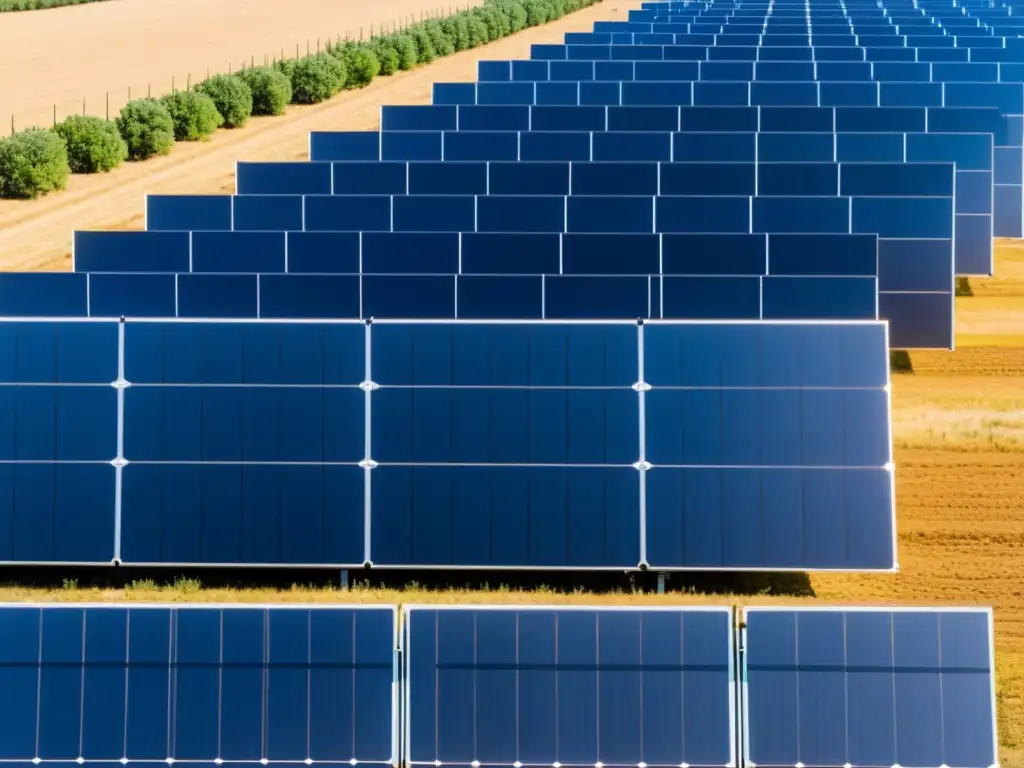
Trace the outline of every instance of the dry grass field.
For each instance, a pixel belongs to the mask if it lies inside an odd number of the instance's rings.
[[[325,41],[348,36],[358,40],[361,28],[368,37],[372,25],[376,32],[424,13],[448,13],[451,8],[481,4],[480,0],[247,0],[120,0],[34,12],[5,14],[0,20],[0,135],[10,130],[12,114],[18,129],[51,124],[55,104],[58,120],[82,112],[84,98],[87,114],[104,116],[108,92],[112,116],[127,102],[130,88],[133,98],[170,92],[173,80],[178,89],[207,75],[263,61],[265,56],[295,58],[297,45],[305,56],[307,40],[314,51],[318,37]]]
[[[995,606],[1002,765],[1024,768],[1024,244],[1003,242],[997,245],[996,278],[972,281],[975,297],[957,299],[958,350],[913,354],[914,373],[893,376],[893,415],[896,447],[900,574],[890,575],[821,575],[810,577],[816,600],[829,603],[988,604]],[[526,57],[530,42],[558,42],[566,31],[589,29],[594,19],[623,18],[628,4],[608,1],[555,24],[515,36],[479,51],[460,54],[423,69],[375,82],[371,87],[315,107],[290,109],[286,118],[258,120],[242,132],[220,132],[209,143],[175,148],[172,155],[95,178],[73,177],[69,192],[31,202],[0,202],[0,269],[68,269],[71,228],[135,228],[141,226],[144,192],[210,193],[231,191],[234,160],[303,159],[309,129],[367,129],[375,127],[380,103],[427,103],[433,81],[474,79],[477,59]],[[167,587],[144,581],[123,589],[80,588],[73,582],[60,588],[0,587],[0,600],[130,600],[418,602],[745,603],[805,599],[777,595],[770,582],[739,595],[705,594],[686,581],[687,588],[662,596],[648,593],[506,589],[492,590],[358,587],[349,592],[317,588],[208,589],[189,579]],[[135,11],[139,23],[148,16],[137,7],[160,8],[172,0],[125,0],[66,10],[70,13]],[[240,40],[237,23],[256,24],[263,10],[237,20],[224,10],[230,0],[173,0],[179,8],[198,2],[227,20],[224,34]],[[337,27],[277,0],[248,0],[247,9],[274,5],[292,25]],[[373,15],[380,6],[364,0],[302,0],[312,8],[332,9],[352,27],[350,5]],[[0,92],[7,96],[11,71],[5,60],[18,57],[0,18]],[[116,54],[127,63],[144,50],[140,35],[132,35],[131,45]],[[92,36],[89,46],[113,56],[116,41]],[[222,47],[190,28],[179,33],[218,52]],[[62,53],[70,78],[83,59]],[[282,27],[282,35],[310,34],[297,28]],[[395,7],[417,6],[417,0],[402,0]],[[34,69],[19,58],[18,73]],[[35,14],[11,15],[27,23]],[[107,72],[119,65],[105,58]],[[49,82],[60,82],[51,66]]]

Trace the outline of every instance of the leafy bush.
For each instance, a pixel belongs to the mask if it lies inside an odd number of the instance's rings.
[[[70,170],[65,141],[56,133],[49,130],[31,129],[0,140],[0,197],[31,199],[65,187]]]
[[[119,165],[127,158],[128,150],[114,123],[97,117],[76,116],[69,117],[54,128],[54,132],[65,142],[68,161],[71,172],[82,174],[106,172]]]
[[[509,35],[511,32],[511,27],[508,16],[500,11],[492,5],[486,5],[472,10],[471,13],[481,20],[486,24],[488,32],[488,39],[492,41],[497,40]]]
[[[224,121],[213,100],[207,94],[197,91],[179,91],[165,96],[162,100],[172,118],[175,141],[195,141],[208,138]]]
[[[271,68],[285,75],[290,80],[296,64],[296,60],[284,59],[276,61]]]
[[[506,17],[508,24],[508,32],[505,34],[514,34],[525,28],[527,24],[527,11],[523,5],[517,0],[496,0],[492,6]]]
[[[371,47],[380,64],[379,74],[382,76],[390,76],[394,74],[398,71],[400,61],[394,37],[378,39]]]
[[[457,14],[442,20],[439,25],[445,36],[452,44],[455,51],[461,51],[469,49],[469,33],[466,21],[462,14]]]
[[[347,75],[346,86],[350,88],[361,88],[367,86],[381,71],[381,62],[373,51],[366,47],[353,46],[347,49],[345,60]]]
[[[413,41],[416,47],[417,63],[430,63],[436,59],[438,55],[430,36],[423,27],[415,27],[409,31],[410,37]]]
[[[121,136],[127,144],[129,160],[144,160],[155,155],[168,153],[174,142],[174,123],[169,111],[163,103],[154,99],[145,98],[132,101],[125,105],[115,122]]]
[[[537,26],[546,23],[549,19],[550,8],[544,0],[521,0],[526,13],[526,25],[529,27]]]
[[[418,51],[415,38],[408,34],[401,34],[394,38],[395,48],[398,54],[399,61],[398,62],[399,69],[404,71],[414,69],[418,62]]]
[[[455,50],[454,41],[446,35],[441,25],[438,21],[432,20],[424,23],[424,29],[429,37],[436,53],[436,57],[445,57],[451,55]]]
[[[266,67],[244,70],[240,76],[251,89],[253,101],[252,115],[281,115],[292,98],[292,88],[289,76],[281,71]]]
[[[223,126],[230,129],[244,126],[253,111],[253,94],[251,89],[241,77],[234,75],[221,75],[216,75],[197,86],[197,90],[210,97],[223,118]]]
[[[298,60],[295,64],[291,78],[293,95],[292,102],[299,104],[315,104],[330,98],[342,88],[347,79],[347,73],[343,63],[337,58],[328,54],[318,54]]]
[[[469,38],[469,47],[474,48],[485,44],[490,41],[490,35],[489,30],[485,22],[481,18],[473,16],[466,21]]]

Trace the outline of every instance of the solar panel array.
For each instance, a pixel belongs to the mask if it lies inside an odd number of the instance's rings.
[[[996,764],[991,612],[986,609],[747,608],[738,627],[732,609],[724,607],[615,608],[519,606],[404,606],[401,617],[393,606],[295,606],[8,604],[0,607],[0,761],[13,765],[156,764],[457,765],[757,766],[842,765],[988,768]]]
[[[379,130],[311,133],[309,162],[238,163],[235,195],[149,195],[144,232],[75,232],[72,274],[0,274],[0,313],[6,334],[0,360],[8,419],[0,511],[0,556],[5,562],[334,567],[890,570],[897,568],[887,351],[954,347],[954,277],[992,274],[994,236],[1024,239],[1024,47],[1013,8],[945,0],[718,0],[643,3],[624,21],[602,22],[555,45],[535,45],[526,61],[480,61],[477,82],[435,84],[432,104],[384,106]]]
[[[815,568],[886,570],[894,566],[892,463],[884,324],[874,321],[841,324],[620,322],[564,323],[289,322],[52,320],[4,322],[1,360],[5,414],[3,466],[14,493],[4,504],[0,552],[11,563],[73,563],[564,568]]]

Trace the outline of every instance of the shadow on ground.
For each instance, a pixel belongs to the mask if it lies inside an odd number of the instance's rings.
[[[360,569],[345,572],[325,569],[201,568],[179,570],[124,567],[86,568],[0,568],[0,583],[4,588],[75,589],[125,589],[134,585],[147,590],[168,588],[178,600],[200,589],[312,590],[339,589],[346,583],[354,589],[383,589],[443,592],[454,590],[509,591],[539,591],[560,594],[585,593],[595,594],[650,593],[659,590],[659,578],[656,572],[508,571],[435,571]],[[663,583],[666,593],[702,595],[777,595],[799,597],[814,597],[809,574],[796,572],[778,573],[715,573],[669,573]]]

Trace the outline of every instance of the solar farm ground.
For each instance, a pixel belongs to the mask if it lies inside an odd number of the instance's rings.
[[[10,13],[0,20],[0,123],[7,132],[13,115],[18,129],[51,124],[55,105],[58,119],[81,112],[83,98],[88,114],[103,116],[108,92],[112,115],[128,100],[128,88],[136,99],[150,88],[155,96],[171,91],[172,83],[183,89],[190,75],[195,80],[255,61],[262,65],[264,56],[295,57],[297,44],[304,56],[307,40],[314,50],[317,41],[364,34],[415,15],[471,5],[479,5],[483,0],[308,0],[250,0],[242,5],[234,0],[118,0],[114,2],[69,6],[44,12]]]
[[[1002,765],[1024,767],[1024,243],[999,242],[995,279],[973,281],[974,297],[957,299],[957,351],[913,354],[915,373],[894,376],[893,414],[896,451],[900,574],[896,575],[819,575],[809,578],[815,600],[826,602],[926,604],[981,603],[995,606]],[[69,191],[33,202],[0,202],[0,268],[18,270],[67,270],[70,266],[70,234],[73,228],[136,228],[141,225],[144,193],[213,193],[233,190],[233,161],[303,159],[306,154],[308,131],[316,129],[368,129],[376,127],[380,104],[427,103],[433,81],[475,79],[477,59],[525,57],[533,42],[559,42],[566,31],[588,30],[596,19],[625,18],[626,3],[605,2],[553,25],[529,31],[480,50],[457,55],[420,70],[375,82],[371,87],[311,108],[291,108],[286,118],[259,119],[242,132],[220,132],[208,143],[176,147],[172,155],[97,177],[72,177]],[[676,577],[667,596],[593,590],[421,588],[358,587],[349,592],[320,588],[207,588],[190,579],[166,587],[144,580],[124,589],[84,588],[70,581],[62,588],[1,587],[2,600],[291,601],[573,603],[629,604],[792,601],[801,599],[772,579],[730,584],[741,595],[707,594],[696,583]],[[203,0],[203,19],[224,19],[221,33],[207,20],[202,35],[170,29],[160,45],[172,55],[174,34],[185,40],[180,61],[189,66],[198,49],[222,51],[216,34],[242,40],[239,25],[252,25],[251,47],[264,44],[257,25],[270,17],[253,12],[240,19],[228,11],[229,0]],[[360,13],[374,14],[371,2],[305,0],[309,13],[273,0],[253,0],[257,9],[278,9],[280,18],[315,29],[342,17],[350,28]],[[136,55],[143,47],[140,37],[125,34],[123,51],[114,40],[86,33],[82,38],[104,53],[102,68],[112,73],[137,58],[153,69],[158,58]],[[168,8],[172,0],[126,0],[68,9],[67,13],[111,13],[127,31],[129,11],[138,25],[151,17],[137,8]],[[44,64],[50,82],[95,76],[79,68],[84,58],[53,42],[63,54]],[[0,92],[10,93],[11,68],[2,64],[6,57],[20,57],[18,89],[26,89],[27,50],[8,47],[0,24]],[[63,12],[11,15],[41,24]],[[184,4],[201,0],[174,0],[177,17],[188,18]],[[401,0],[394,7],[415,10],[423,0]],[[300,34],[286,27],[283,36]]]

